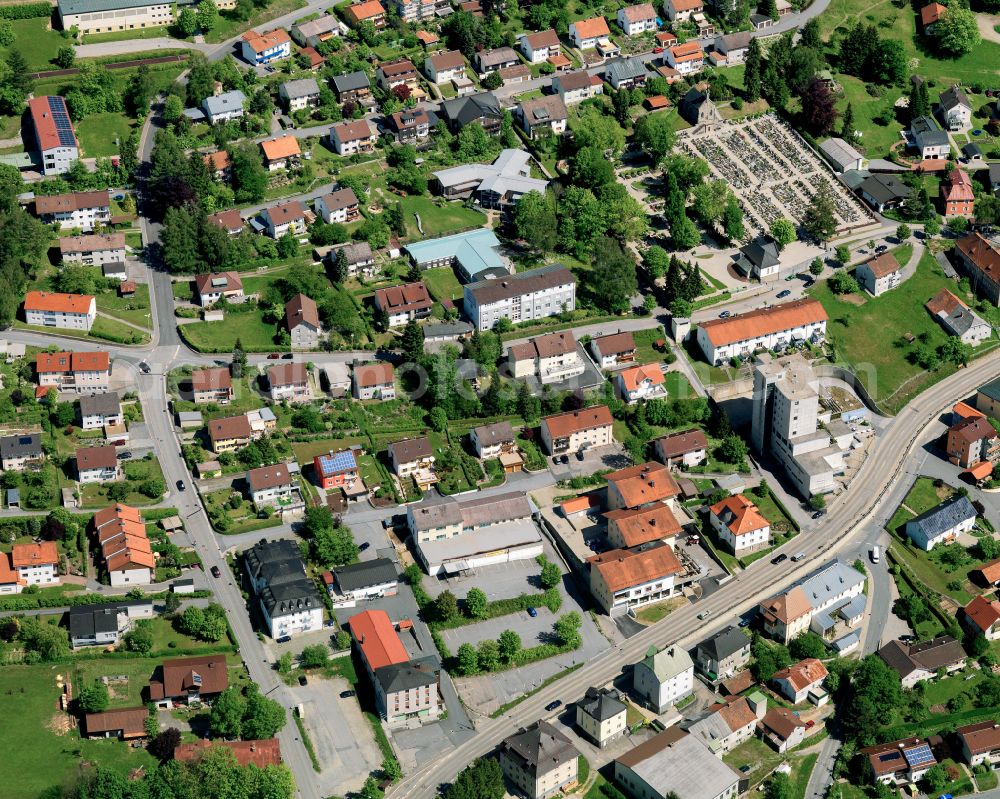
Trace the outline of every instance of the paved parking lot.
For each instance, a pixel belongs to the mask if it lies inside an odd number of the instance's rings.
[[[565,480],[575,476],[590,475],[601,469],[607,469],[618,470],[632,465],[631,457],[625,453],[622,445],[616,443],[611,445],[585,449],[583,461],[578,460],[575,453],[568,453],[570,461],[566,464],[554,464],[552,457],[549,458],[550,470],[557,480]]]
[[[471,588],[477,587],[485,592],[489,600],[516,597],[523,593],[538,593],[541,589],[538,579],[541,570],[534,558],[477,568],[473,573],[457,577],[443,579],[425,578],[424,586],[428,593],[435,597],[446,590],[450,590],[460,599],[464,598]],[[546,553],[551,560],[555,557],[552,553]]]
[[[340,679],[314,679],[306,686],[295,686],[291,691],[298,701],[304,705],[304,723],[322,768],[317,778],[323,795],[343,795],[361,789],[369,772],[380,767],[382,758],[371,728],[364,716],[356,698],[341,699],[338,694],[351,686],[347,681]]]

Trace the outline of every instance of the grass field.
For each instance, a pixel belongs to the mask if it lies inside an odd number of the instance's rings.
[[[273,0],[264,8],[258,9],[245,21],[239,20],[225,11],[221,12],[218,26],[205,36],[206,41],[212,43],[222,42],[244,31],[307,5],[306,0]]]
[[[11,47],[0,47],[0,58],[5,60],[10,50],[18,50],[26,60],[30,70],[41,71],[54,68],[53,61],[60,47],[71,44],[71,40],[65,38],[57,31],[50,29],[50,18],[36,18],[32,19],[11,20],[16,39]]]
[[[462,297],[463,293],[462,287],[451,267],[437,267],[425,270],[421,274],[421,278],[426,285],[429,292],[434,299],[439,302],[444,298],[453,299]]]
[[[5,753],[5,773],[3,794],[10,799],[36,799],[48,789],[76,777],[84,763],[98,763],[124,776],[133,768],[151,768],[157,761],[143,749],[133,749],[116,740],[94,741],[81,739],[75,725],[66,732],[57,732],[56,724],[68,718],[58,711],[59,688],[56,681],[58,676],[70,676],[64,665],[5,666],[0,672],[0,708],[6,720],[0,728],[0,745]]]
[[[97,295],[96,300],[98,311],[105,313],[135,325],[151,329],[151,315],[149,299],[149,287],[144,284],[138,284],[136,288],[135,296],[131,298],[123,298],[112,292]]]
[[[102,113],[88,116],[76,123],[75,128],[79,140],[83,150],[83,155],[90,158],[115,156],[119,153],[119,142],[124,142],[127,138],[134,123],[124,113]]]
[[[440,206],[428,196],[409,196],[401,199],[406,220],[407,234],[410,239],[419,239],[457,232],[464,229],[482,226],[486,219],[483,214],[457,203],[447,203]],[[415,217],[419,214],[424,234],[418,230]]]
[[[809,293],[821,302],[830,318],[826,333],[835,346],[838,360],[847,364],[855,371],[874,399],[890,412],[895,412],[916,394],[955,371],[954,364],[943,363],[936,371],[928,372],[907,359],[916,345],[908,344],[901,339],[907,332],[927,343],[923,345],[933,350],[945,342],[947,335],[922,305],[943,288],[954,289],[954,283],[946,278],[932,255],[925,251],[914,274],[899,288],[876,298],[863,294],[837,296],[829,289],[827,281],[818,282]]]
[[[170,38],[170,27],[166,24],[161,26],[96,34],[87,34],[83,36],[83,43],[90,44],[138,39]]]
[[[245,351],[252,352],[270,351],[275,348],[274,337],[276,333],[276,325],[264,322],[261,311],[254,310],[240,313],[227,312],[224,322],[197,322],[180,326],[179,330],[184,338],[194,349],[204,352],[231,352],[238,337]]]
[[[127,505],[140,506],[154,504],[160,498],[151,498],[141,493],[137,490],[144,480],[163,479],[163,473],[156,458],[144,459],[139,460],[125,461],[123,468],[132,491],[124,500]],[[104,484],[92,483],[82,486],[82,506],[86,508],[99,508],[110,504]]]

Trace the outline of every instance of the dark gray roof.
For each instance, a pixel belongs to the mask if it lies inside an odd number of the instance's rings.
[[[109,603],[93,605],[75,606],[70,608],[68,616],[68,625],[71,639],[92,637],[98,633],[118,632],[118,614],[126,611],[128,607],[151,604],[149,600],[136,600],[138,601]]]
[[[80,407],[81,417],[93,415],[115,415],[120,412],[120,402],[118,394],[114,392],[110,392],[105,394],[98,394],[80,398]]]
[[[551,288],[570,283],[575,284],[577,279],[563,264],[549,264],[537,269],[512,275],[504,279],[484,280],[465,286],[466,297],[471,295],[480,306],[498,302],[510,298]]]
[[[463,125],[479,120],[481,117],[502,118],[503,113],[502,108],[494,94],[490,91],[447,100],[442,104],[442,116],[451,122]]]
[[[374,675],[386,694],[437,684],[439,672],[435,659],[430,657],[382,667],[375,670]]]
[[[999,378],[982,385],[977,390],[982,393],[987,397],[995,401],[1000,401],[1000,378]]]
[[[0,438],[0,459],[40,456],[42,452],[40,440],[40,434],[36,433],[7,436]]]
[[[645,76],[647,72],[646,66],[644,62],[637,58],[625,58],[615,60],[610,63],[606,71],[606,77],[609,82],[613,79],[619,81],[626,81]]]
[[[969,142],[962,147],[962,151],[965,156],[971,158],[982,158],[984,154],[982,148],[976,142]]]
[[[578,703],[578,707],[589,716],[600,722],[607,720],[626,711],[626,707],[620,700],[620,694],[615,689],[599,689],[591,687],[587,689],[584,699]]]
[[[918,669],[935,672],[940,668],[946,668],[965,660],[966,654],[961,644],[951,636],[946,635],[911,646],[898,640],[891,640],[878,650],[878,656],[903,679]]]
[[[931,538],[954,527],[960,522],[977,516],[977,512],[967,497],[961,495],[957,495],[952,497],[908,522],[920,528],[927,537]]]
[[[948,134],[940,129],[931,117],[923,116],[913,120],[910,126],[911,133],[916,140],[919,147],[934,146],[947,146],[949,143]]]
[[[961,106],[971,108],[971,104],[968,99],[964,91],[959,86],[953,86],[942,92],[939,98],[939,103],[942,109],[946,110]]]
[[[319,94],[319,86],[315,78],[304,78],[288,81],[282,84],[282,88],[286,96],[290,99],[313,96]]]
[[[1000,163],[991,163],[988,165],[990,184],[1000,184]]]
[[[911,194],[911,189],[893,176],[878,174],[867,178],[860,184],[860,190],[867,194],[880,204],[906,199]]]
[[[379,558],[374,560],[361,562],[333,570],[337,584],[345,592],[396,582],[398,578],[395,566],[389,559]]]
[[[524,768],[533,773],[546,774],[579,755],[571,741],[562,732],[546,721],[540,720],[527,729],[523,728],[503,741],[501,745],[503,751],[520,761]]]
[[[741,251],[751,262],[759,268],[766,268],[778,265],[780,263],[778,255],[779,251],[776,242],[769,237],[757,239],[742,248]]]
[[[716,50],[721,45],[727,53],[735,50],[739,50],[748,48],[753,37],[751,31],[745,31],[719,36],[716,40]]]
[[[335,90],[338,94],[348,91],[354,91],[366,88],[370,88],[370,81],[367,74],[362,70],[357,71],[334,77],[332,82]]]
[[[248,575],[261,586],[258,594],[261,604],[272,619],[297,612],[310,607],[324,607],[313,582],[306,576],[298,547],[295,542],[286,539],[270,541],[263,539],[243,554]]]
[[[740,629],[734,626],[729,626],[715,635],[701,642],[697,646],[698,650],[705,653],[711,660],[722,661],[749,645],[750,640]]]
[[[470,323],[460,320],[456,320],[451,322],[428,324],[423,326],[425,340],[433,340],[439,338],[453,338],[471,333],[474,329]]]

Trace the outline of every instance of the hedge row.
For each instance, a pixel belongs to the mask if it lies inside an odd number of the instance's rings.
[[[32,2],[24,4],[0,7],[0,18],[11,20],[15,20],[41,18],[49,18],[52,14],[52,7],[50,3],[46,2]]]
[[[94,593],[68,593],[55,595],[35,594],[22,594],[0,598],[0,612],[33,610],[37,609],[80,606],[92,604],[99,604],[124,598],[120,595],[109,595]],[[165,600],[169,592],[164,591],[159,593],[149,594],[144,594],[142,598],[156,601]],[[204,598],[212,595],[210,591],[196,591],[182,596],[186,599],[195,598]]]

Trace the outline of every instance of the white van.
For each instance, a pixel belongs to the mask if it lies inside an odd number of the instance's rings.
[[[873,564],[879,563],[880,559],[880,547],[876,545],[872,547],[871,552],[871,560]]]

